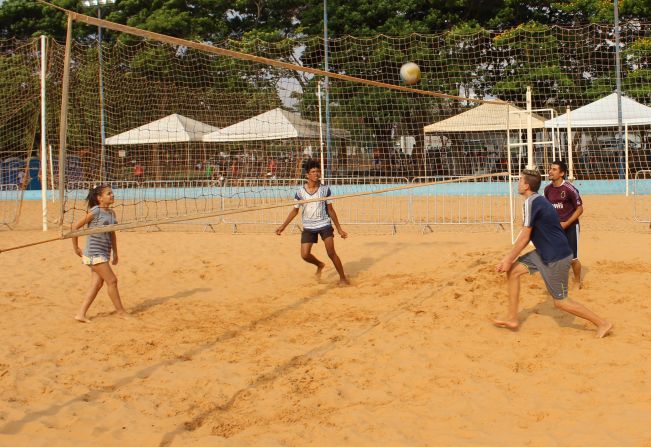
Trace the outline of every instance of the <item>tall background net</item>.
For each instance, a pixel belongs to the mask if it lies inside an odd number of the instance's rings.
[[[40,189],[39,173],[38,150],[34,151],[40,102],[38,40],[22,42],[13,40],[0,40],[0,225],[12,225],[17,221],[22,197],[22,191],[28,188]]]
[[[156,39],[148,39],[105,29],[100,58],[97,42],[72,46],[66,151],[64,221],[68,224],[85,211],[84,199],[88,186],[105,181],[115,186],[119,200],[118,215],[122,222],[155,222],[160,219],[286,202],[302,181],[302,168],[309,157],[322,160],[325,180],[340,194],[455,178],[465,179],[455,185],[418,188],[336,204],[345,222],[382,224],[503,223],[510,221],[507,178],[473,177],[510,170],[515,174],[528,163],[544,171],[552,159],[572,160],[572,177],[580,181],[618,181],[650,168],[651,158],[648,129],[651,124],[649,81],[650,43],[648,25],[638,23],[621,26],[623,99],[634,101],[636,118],[620,129],[612,118],[612,105],[594,103],[612,94],[615,88],[614,32],[611,26],[596,25],[574,28],[525,25],[500,33],[469,30],[394,38],[383,36],[366,39],[349,37],[329,39],[329,71],[385,84],[402,85],[400,65],[410,60],[421,67],[422,79],[413,88],[460,97],[448,98],[323,76],[305,71],[301,67],[325,70],[324,43],[320,37],[266,42],[259,40],[224,41],[215,46],[297,65],[293,68],[243,60]],[[50,42],[48,136],[57,153],[59,111],[64,58],[64,44]],[[283,220],[286,208],[219,218],[210,222],[276,224]],[[532,113],[526,113],[526,87],[531,87]],[[570,107],[571,139],[562,116]],[[579,108],[593,105],[578,121]],[[527,156],[527,145],[534,147],[531,161]]]

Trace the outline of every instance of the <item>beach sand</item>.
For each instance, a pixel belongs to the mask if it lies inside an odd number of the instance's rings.
[[[89,311],[90,324],[77,323],[73,318],[89,284],[90,273],[73,252],[70,239],[0,253],[0,338],[0,446],[464,446],[651,446],[651,231],[647,224],[633,222],[632,197],[586,196],[580,246],[586,286],[570,295],[615,323],[613,334],[598,340],[591,324],[555,309],[539,275],[522,279],[521,330],[514,332],[494,327],[491,319],[506,315],[506,279],[494,269],[510,245],[510,231],[498,228],[435,227],[433,232],[400,231],[396,234],[369,234],[352,225],[348,240],[336,239],[336,247],[353,285],[342,288],[320,242],[313,252],[328,264],[320,281],[300,258],[298,234],[234,234],[226,232],[126,231],[118,233],[120,263],[115,267],[123,300],[134,320],[117,319],[104,288]],[[40,232],[38,203],[25,203],[19,228],[0,230],[0,249],[58,236],[56,231]]]

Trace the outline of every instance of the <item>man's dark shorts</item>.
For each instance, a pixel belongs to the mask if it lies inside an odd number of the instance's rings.
[[[517,261],[525,266],[531,275],[536,272],[540,272],[548,291],[554,299],[562,299],[567,298],[568,292],[568,287],[569,271],[571,266],[572,254],[560,260],[548,263],[544,263],[537,251],[532,251],[519,257]]]
[[[567,237],[569,245],[573,252],[573,259],[578,259],[578,249],[580,230],[579,224],[574,224],[569,227],[564,231]]]
[[[318,236],[321,235],[321,239],[324,240],[330,237],[334,237],[334,230],[332,226],[328,226],[317,230],[303,230],[301,237],[301,243],[318,243]]]

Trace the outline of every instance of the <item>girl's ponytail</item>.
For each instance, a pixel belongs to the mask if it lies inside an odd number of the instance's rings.
[[[103,190],[109,186],[103,184],[95,186],[90,189],[87,197],[88,205],[88,210],[95,206],[99,205],[98,197],[101,195]]]

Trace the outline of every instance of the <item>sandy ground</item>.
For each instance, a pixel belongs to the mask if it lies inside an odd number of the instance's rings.
[[[0,445],[5,446],[441,446],[651,446],[651,229],[632,220],[632,200],[619,197],[585,197],[581,252],[585,273],[585,288],[571,295],[615,323],[615,331],[604,339],[594,339],[594,326],[554,309],[539,276],[524,278],[520,331],[514,332],[493,327],[490,319],[504,315],[506,306],[505,279],[494,268],[510,244],[510,233],[494,228],[469,231],[463,228],[426,233],[366,234],[352,226],[348,240],[336,239],[336,246],[353,285],[337,287],[337,274],[329,262],[320,281],[314,277],[312,267],[300,260],[298,235],[131,231],[118,233],[120,261],[116,269],[123,299],[134,321],[117,319],[104,289],[90,310],[90,325],[72,320],[91,277],[74,254],[69,239],[0,254]],[[1,249],[58,235],[38,231],[38,203],[26,204],[20,228],[0,231]],[[313,252],[328,262],[322,243]]]

